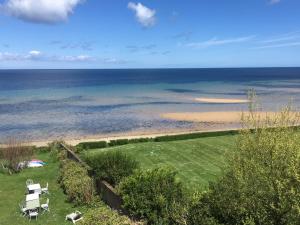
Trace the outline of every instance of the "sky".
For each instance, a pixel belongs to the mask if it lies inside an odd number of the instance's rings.
[[[66,0],[0,0],[0,68],[4,69],[41,68],[192,68],[246,67],[271,67],[300,66],[300,0],[294,0],[163,0]]]

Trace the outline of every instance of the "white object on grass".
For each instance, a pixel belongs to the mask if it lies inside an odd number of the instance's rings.
[[[74,211],[76,212],[69,214],[66,216],[66,220],[71,220],[73,224],[74,224],[79,221],[83,219],[82,214],[82,213],[78,211]]]
[[[49,190],[48,189],[49,185],[47,181],[46,187],[41,189],[42,194],[43,193],[45,193],[49,194]]]
[[[32,210],[36,209],[40,207],[40,203],[39,194],[35,193],[34,194],[30,194],[26,195],[26,203],[25,208],[29,209],[27,210]]]
[[[26,186],[32,185],[34,183],[32,179],[27,179],[26,182]]]
[[[22,204],[19,204],[20,210],[22,214],[22,216],[25,216],[28,210],[24,205],[24,203],[20,203]]]
[[[29,194],[33,194],[35,193],[40,194],[42,193],[42,189],[40,184],[30,184],[32,185],[28,185],[27,187]]]
[[[30,221],[32,217],[35,217],[37,221],[38,215],[38,211],[36,210],[30,210],[28,214]]]
[[[41,208],[45,211],[43,212],[48,211],[49,212],[50,211],[49,206],[49,200],[47,197],[47,202],[45,204],[41,204]]]

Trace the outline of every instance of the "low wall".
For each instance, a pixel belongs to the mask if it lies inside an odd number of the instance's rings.
[[[105,181],[100,180],[96,180],[96,190],[106,204],[113,209],[118,211],[120,214],[129,216],[129,214],[126,210],[122,208],[122,198],[118,195],[116,191],[110,184]],[[79,163],[83,166],[87,168],[90,173],[91,176],[92,170],[81,158],[77,156],[77,154],[72,151],[69,147],[62,143],[60,143],[61,147],[66,150],[67,154],[67,158],[74,161]]]
[[[105,181],[101,180],[97,180],[96,183],[96,187],[98,192],[101,196],[103,201],[109,206],[113,209],[119,211],[121,214],[128,215],[128,212],[122,208],[122,202],[123,204],[122,198],[118,195],[116,191],[110,184]]]
[[[61,147],[66,150],[67,156],[67,158],[76,162],[80,163],[80,164],[88,169],[88,171],[91,171],[91,169],[80,157],[76,155],[77,154],[73,152],[69,147],[62,143],[60,143]]]

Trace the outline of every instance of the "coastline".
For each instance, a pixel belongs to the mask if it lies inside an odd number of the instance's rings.
[[[128,139],[149,138],[153,138],[162,136],[173,135],[189,134],[194,133],[203,133],[212,132],[210,133],[222,131],[238,130],[241,128],[237,127],[235,128],[229,128],[211,129],[203,130],[205,129],[197,130],[176,131],[172,132],[171,131],[165,132],[155,133],[142,134],[144,133],[134,135],[128,133],[112,135],[103,135],[86,137],[70,139],[61,139],[64,141],[68,144],[74,146],[82,142],[90,142],[105,141],[109,142],[111,140],[124,139]],[[47,144],[51,142],[51,140],[46,140],[42,141],[36,141],[28,142],[28,144],[38,147],[43,147],[49,145]],[[0,143],[0,147],[3,146]]]

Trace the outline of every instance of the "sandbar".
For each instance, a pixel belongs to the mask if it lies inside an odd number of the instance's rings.
[[[231,99],[225,98],[227,99],[221,98],[195,98],[194,100],[198,102],[208,103],[225,104],[234,104],[249,103],[250,101],[246,99]]]

